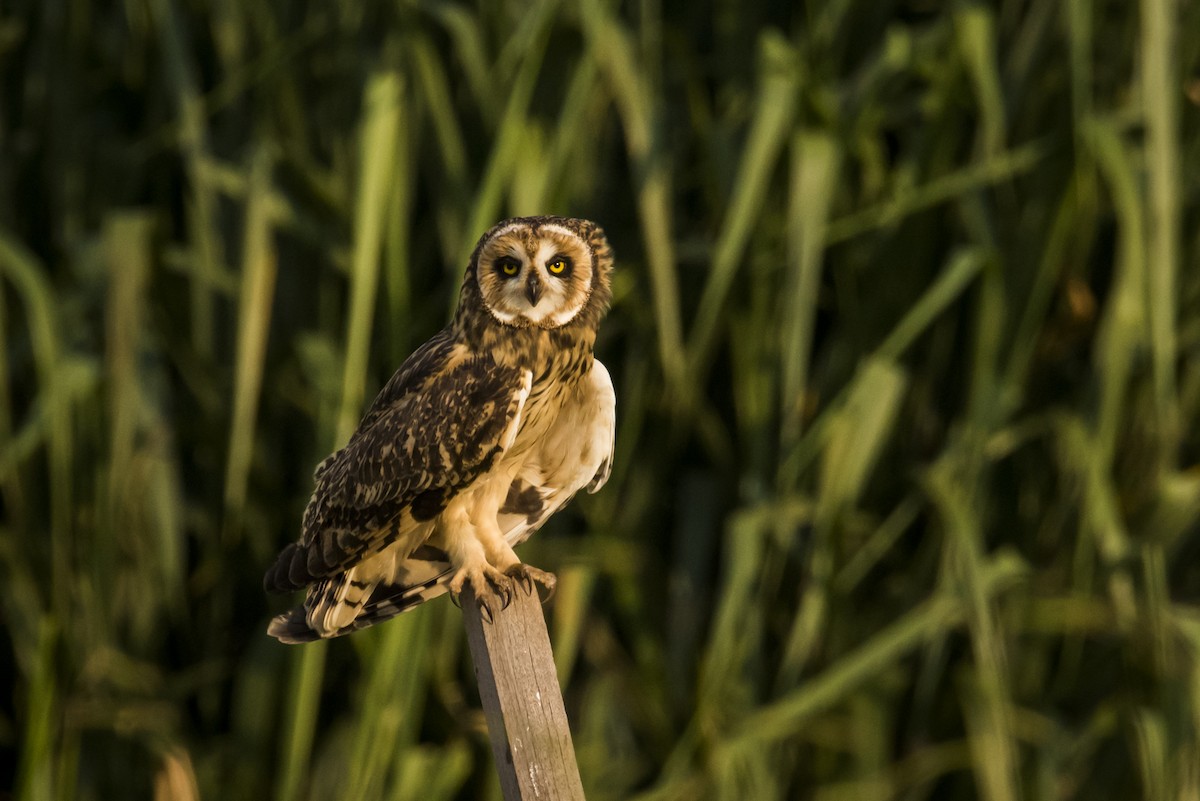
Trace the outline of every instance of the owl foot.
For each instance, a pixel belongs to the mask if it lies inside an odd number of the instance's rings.
[[[482,562],[461,567],[450,580],[448,588],[456,602],[466,584],[470,587],[483,617],[490,623],[494,622],[497,601],[501,610],[508,607],[512,599],[512,583],[506,575],[488,563]]]
[[[528,594],[534,592],[534,581],[547,588],[548,593],[541,603],[546,603],[553,597],[557,580],[555,574],[518,562],[505,570],[504,574],[523,587]]]

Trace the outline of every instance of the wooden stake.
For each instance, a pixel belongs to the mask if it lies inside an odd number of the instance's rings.
[[[496,612],[494,622],[485,621],[468,585],[461,596],[465,625],[496,764],[505,801],[553,800],[584,801],[584,795],[547,631],[536,587],[530,594],[518,585],[508,608]]]

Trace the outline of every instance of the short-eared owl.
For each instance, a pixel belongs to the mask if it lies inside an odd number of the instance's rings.
[[[592,356],[597,327],[610,302],[611,252],[602,229],[590,221],[557,217],[531,217],[503,221],[483,235],[470,258],[453,321],[409,357],[376,397],[347,445],[318,465],[299,541],[285,547],[263,580],[271,592],[309,588],[303,605],[273,619],[267,633],[287,643],[337,636],[380,622],[448,590],[456,594],[469,584],[488,615],[508,598],[513,582],[553,585],[555,576],[521,563],[513,550],[584,487],[593,493],[606,482],[612,463],[616,398],[607,369]]]

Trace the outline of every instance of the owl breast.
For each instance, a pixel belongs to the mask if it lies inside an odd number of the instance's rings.
[[[509,544],[515,545],[523,541],[586,485],[593,492],[602,485],[612,459],[615,434],[615,395],[608,371],[599,361],[594,361],[591,370],[577,382],[552,382],[541,396],[531,394],[526,417],[513,445],[496,468],[508,485],[505,501],[501,507],[498,522]]]

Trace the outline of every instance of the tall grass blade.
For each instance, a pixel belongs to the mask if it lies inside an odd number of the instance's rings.
[[[899,413],[906,382],[903,372],[893,364],[879,360],[871,360],[864,364],[842,408],[835,412],[828,425],[808,568],[795,619],[785,647],[776,686],[781,689],[797,684],[802,668],[816,651],[826,622],[829,586],[834,574],[834,540],[840,520],[865,489],[869,475],[891,433],[891,428]]]
[[[389,325],[392,334],[388,338],[390,362],[399,366],[412,350],[414,299],[413,295],[414,251],[412,217],[418,174],[419,128],[412,119],[415,108],[409,85],[402,82],[396,101],[401,122],[396,131],[394,171],[387,206],[387,217],[383,247],[384,287],[386,293]]]
[[[276,776],[276,801],[296,801],[305,797],[304,790],[310,774],[309,764],[315,732],[327,647],[325,642],[321,641],[293,651],[287,698],[279,767]]]
[[[197,88],[194,66],[190,63],[181,22],[173,0],[152,0],[150,8],[166,58],[168,70],[167,74],[177,109],[177,136],[180,149],[185,156],[191,184],[189,203],[189,238],[196,250],[191,254],[190,267],[192,275],[191,308],[192,341],[199,354],[212,356],[215,345],[215,330],[213,285],[224,268],[225,259],[221,240],[215,235],[217,218],[217,197],[205,179],[203,165],[209,154],[203,97]]]
[[[1097,425],[1098,455],[1104,463],[1111,463],[1126,402],[1126,393],[1136,353],[1146,341],[1147,314],[1145,229],[1143,213],[1135,183],[1131,154],[1109,122],[1094,121],[1086,128],[1086,138],[1103,176],[1107,181],[1111,192],[1119,226],[1114,281],[1109,300],[1103,312],[1097,337],[1096,366],[1101,382]]]
[[[70,585],[70,535],[73,500],[72,468],[75,450],[72,433],[70,401],[68,393],[69,382],[65,380],[68,368],[62,355],[59,314],[52,289],[45,277],[45,267],[5,230],[0,227],[0,274],[11,283],[21,301],[28,327],[38,379],[38,401],[44,424],[44,435],[47,452],[52,586],[63,587]],[[50,601],[56,618],[68,614],[65,595],[53,594]]]
[[[1006,123],[1003,96],[998,69],[998,57],[993,45],[996,41],[994,16],[990,10],[980,5],[970,5],[962,8],[955,16],[954,23],[960,51],[972,83],[980,111],[980,149],[985,158],[990,158],[1000,153],[1004,148]]]
[[[801,76],[794,51],[782,37],[765,34],[760,45],[764,64],[760,87],[756,98],[755,114],[741,158],[735,188],[713,252],[712,263],[696,313],[696,318],[689,340],[689,380],[701,383],[721,321],[721,312],[738,271],[738,266],[766,196],[767,183],[788,136]],[[806,198],[806,202],[821,203],[819,198]]]
[[[1176,339],[1179,248],[1181,229],[1179,127],[1179,77],[1176,70],[1178,25],[1175,5],[1165,0],[1141,0],[1141,90],[1146,118],[1148,141],[1146,149],[1148,188],[1145,203],[1147,246],[1146,296],[1155,401],[1157,435],[1164,467],[1174,462],[1180,424],[1176,402]]]
[[[392,625],[374,635],[376,648],[363,661],[372,667],[362,687],[358,728],[355,734],[350,759],[357,771],[345,781],[342,797],[348,800],[383,796],[386,785],[395,783],[396,763],[408,758],[417,734],[423,711],[422,688],[429,678],[428,658],[431,617],[426,614],[415,613],[402,616]]]
[[[671,210],[671,172],[662,144],[655,141],[654,130],[658,117],[650,90],[638,68],[628,36],[599,0],[582,0],[580,7],[583,30],[590,50],[610,86],[625,131],[625,141],[634,171],[640,224],[653,295],[660,361],[669,385],[679,397],[686,398],[690,393],[685,385],[686,364]]]
[[[987,568],[978,515],[977,467],[968,453],[957,459],[949,454],[929,471],[927,482],[931,498],[938,510],[947,533],[948,557],[953,576],[949,582],[963,587],[966,617],[973,647],[974,663],[963,678],[966,716],[970,745],[975,758],[973,762],[981,795],[990,801],[1015,801],[1021,796],[1018,784],[1016,740],[1011,713],[1011,692],[1007,685],[1008,665],[1004,641],[991,600],[985,592],[984,574]]]
[[[22,734],[22,747],[16,770],[16,779],[14,796],[17,801],[53,801],[67,796],[68,789],[57,785],[55,771],[57,757],[55,743],[61,735],[60,689],[56,679],[55,658],[59,629],[50,616],[43,616],[38,625],[36,660],[31,673],[37,679],[29,685],[26,701],[28,705],[27,728]]]
[[[107,373],[110,463],[109,486],[110,502],[115,509],[122,504],[122,485],[131,470],[144,403],[139,373],[140,349],[144,331],[145,292],[150,275],[150,237],[154,221],[147,214],[127,214],[110,218],[105,233],[105,247],[110,279],[106,307],[105,365]]]
[[[390,184],[393,180],[396,151],[396,135],[400,122],[401,77],[395,73],[384,73],[374,77],[365,89],[364,112],[359,149],[359,179],[355,206],[354,245],[351,268],[351,289],[341,403],[336,429],[335,442],[344,442],[354,430],[363,410],[369,348],[373,326],[380,257]]]
[[[454,112],[451,102],[453,95],[445,70],[436,55],[433,45],[424,33],[416,33],[408,41],[407,51],[412,62],[416,85],[419,89],[423,107],[428,110],[435,132],[434,140],[438,145],[442,168],[442,177],[449,190],[449,197],[439,210],[439,221],[442,227],[442,250],[446,262],[455,273],[463,267],[455,262],[461,250],[461,241],[472,235],[463,231],[464,221],[456,205],[464,200],[467,189],[467,165],[466,145],[461,124]]]
[[[264,377],[267,340],[273,308],[277,265],[268,195],[271,176],[272,158],[268,151],[261,149],[253,157],[248,184],[241,283],[233,407],[225,485],[226,531],[226,539],[239,537],[247,490],[247,484],[255,443],[256,419]]]
[[[887,362],[896,360],[910,347],[912,343],[966,288],[982,268],[984,263],[982,254],[974,251],[956,253],[943,272],[913,305],[874,352],[872,358]],[[828,412],[816,419],[811,427],[784,460],[781,469],[781,481],[784,486],[790,485],[813,457],[819,444],[823,442],[832,419]],[[850,388],[845,388],[829,402],[829,409],[839,408]]]
[[[796,135],[791,146],[793,164],[789,189],[788,208],[789,269],[785,280],[783,322],[783,344],[781,352],[781,427],[785,446],[793,443],[799,435],[803,416],[821,267],[825,236],[839,170],[840,154],[836,141],[826,134],[807,133]]]

